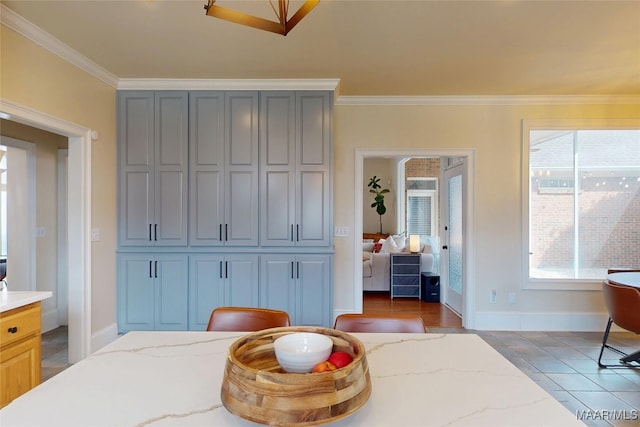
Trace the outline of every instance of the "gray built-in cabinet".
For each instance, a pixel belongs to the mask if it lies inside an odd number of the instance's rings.
[[[119,97],[118,131],[120,169],[119,246],[187,246],[187,234],[188,132],[188,93],[180,91],[170,92],[132,92]]]
[[[119,91],[118,96],[119,197],[118,256],[118,322],[120,332],[138,329],[205,329],[212,309],[221,305],[250,306],[283,309],[290,313],[293,324],[331,326],[333,293],[332,196],[332,93],[324,91]]]
[[[259,92],[223,92],[192,92],[190,98],[190,158],[190,244],[196,246],[257,246],[259,217],[258,172],[259,147],[258,130]]]
[[[119,287],[118,292],[119,329],[123,331],[134,330],[187,330],[188,296],[188,265],[187,256],[182,254],[162,254],[120,253],[118,257],[118,277]]]
[[[329,164],[331,153],[331,115],[329,97],[321,93],[268,92],[261,95],[260,114],[260,157],[261,195],[260,237],[262,246],[288,247],[293,246],[328,246],[332,240],[329,227],[331,209]]]

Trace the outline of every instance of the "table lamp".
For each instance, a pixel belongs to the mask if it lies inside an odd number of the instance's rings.
[[[420,244],[420,236],[418,235],[410,235],[409,238],[409,248],[411,253],[417,253],[419,252]]]

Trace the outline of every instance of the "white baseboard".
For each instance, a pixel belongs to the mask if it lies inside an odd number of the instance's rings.
[[[91,341],[91,353],[95,352],[113,341],[118,338],[118,331],[117,324],[115,323],[108,326],[92,334]]]
[[[480,330],[511,331],[582,331],[587,332],[592,331],[603,332],[607,323],[608,317],[608,313],[596,313],[592,312],[580,313],[568,313],[564,312],[546,313],[533,313],[529,312],[525,313],[515,312],[476,312],[475,325],[475,329]]]
[[[53,309],[42,313],[41,320],[42,320],[41,327],[41,332],[44,333],[55,329],[60,326],[58,322],[58,314],[57,309]]]

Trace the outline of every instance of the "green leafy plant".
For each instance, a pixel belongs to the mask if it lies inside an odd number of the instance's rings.
[[[386,208],[384,204],[384,194],[389,193],[389,189],[382,189],[382,187],[379,183],[380,179],[376,176],[373,176],[368,183],[368,187],[370,188],[369,192],[375,194],[374,201],[371,205],[371,207],[376,209],[377,214],[379,215],[380,227],[380,232],[382,235],[382,217],[386,212]]]

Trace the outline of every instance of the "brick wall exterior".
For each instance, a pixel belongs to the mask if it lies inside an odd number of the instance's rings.
[[[439,177],[440,173],[440,158],[413,158],[405,163],[405,178],[424,177]]]
[[[581,254],[580,264],[581,268],[598,270],[613,267],[640,267],[640,182],[630,182],[630,189],[619,185],[620,177],[605,179],[601,178],[583,179],[579,182],[581,187],[579,198],[580,211],[579,235],[581,240],[580,245],[584,250]],[[536,180],[532,180],[531,209],[543,215],[532,214],[531,225],[535,236],[547,236],[531,242],[531,268],[550,269],[564,269],[570,267],[573,259],[574,222],[573,209],[573,193],[557,193],[538,191]]]

